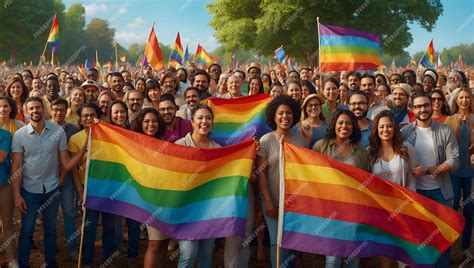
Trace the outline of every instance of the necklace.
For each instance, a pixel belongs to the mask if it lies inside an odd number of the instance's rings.
[[[381,157],[379,161],[380,169],[383,171],[381,172],[383,177],[386,178],[391,175],[390,166],[390,162],[387,162],[389,167],[387,168],[389,169],[384,169],[383,165],[382,163],[384,162],[382,158]]]

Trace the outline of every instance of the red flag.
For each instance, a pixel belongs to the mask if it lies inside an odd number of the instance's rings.
[[[160,47],[155,33],[154,26],[155,25],[153,25],[151,30],[146,48],[144,54],[149,65],[153,67],[153,69],[157,70],[157,71],[161,70],[164,66],[164,61]]]

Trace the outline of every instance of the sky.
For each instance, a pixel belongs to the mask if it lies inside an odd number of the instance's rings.
[[[183,47],[189,44],[189,50],[193,53],[199,42],[207,51],[211,51],[220,46],[214,35],[214,29],[208,25],[212,18],[207,12],[206,4],[213,1],[202,0],[81,0],[63,0],[67,7],[74,2],[81,2],[86,8],[86,24],[94,17],[108,20],[111,27],[116,28],[116,40],[127,49],[131,43],[146,43],[153,22],[155,22],[155,29],[159,42],[172,46],[176,37],[176,34],[179,30]],[[474,43],[474,0],[441,0],[445,11],[438,19],[432,31],[428,32],[415,23],[410,25],[410,31],[413,36],[413,43],[405,49],[412,55],[417,52],[425,50],[431,38],[434,38],[434,46],[436,51],[463,43]]]

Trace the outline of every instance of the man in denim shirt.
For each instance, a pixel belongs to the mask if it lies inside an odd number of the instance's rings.
[[[30,119],[30,123],[17,131],[13,137],[12,148],[12,175],[15,206],[22,214],[19,242],[19,267],[28,267],[34,229],[37,215],[42,216],[44,232],[44,244],[45,266],[50,267],[58,267],[55,258],[57,245],[56,240],[56,227],[60,196],[59,185],[59,162],[65,170],[71,170],[80,160],[86,151],[85,145],[80,153],[71,158],[69,156],[66,135],[63,129],[59,126],[44,120],[45,107],[41,98],[35,97],[29,97],[25,102],[26,112]]]
[[[403,127],[401,131],[405,140],[414,146],[420,163],[417,167],[412,168],[412,172],[417,178],[417,192],[441,204],[452,207],[453,193],[449,172],[456,169],[458,164],[459,158],[458,145],[453,131],[450,127],[432,120],[433,109],[431,103],[431,98],[423,92],[416,92],[412,97],[413,110],[416,116],[416,121]],[[449,260],[450,248],[438,258],[437,267],[449,267]]]

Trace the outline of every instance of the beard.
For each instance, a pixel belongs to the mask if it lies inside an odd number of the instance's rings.
[[[447,88],[451,91],[457,88],[458,88],[460,83],[455,83],[448,81],[446,85]]]

